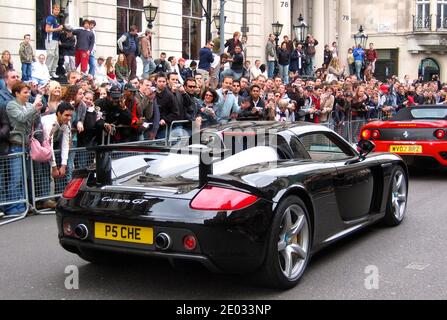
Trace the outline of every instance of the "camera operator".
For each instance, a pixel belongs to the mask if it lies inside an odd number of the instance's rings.
[[[359,86],[356,91],[353,97],[353,100],[351,106],[351,112],[352,120],[355,121],[365,120],[366,118],[366,114],[368,110],[367,105],[366,105],[368,97],[365,93],[365,87],[363,86]]]
[[[110,95],[106,98],[97,100],[95,104],[99,107],[103,115],[103,118],[105,122],[103,127],[106,132],[112,136],[112,142],[117,143],[124,142],[126,139],[125,131],[128,131],[132,120],[132,116],[125,103],[125,98],[123,99],[122,91],[119,85],[114,85],[110,90]],[[116,126],[124,126],[124,128],[118,127]]]
[[[397,108],[396,97],[387,85],[382,85],[381,87],[380,85],[380,90],[381,94],[379,98],[379,102],[378,109],[382,111],[382,116],[386,119],[390,119],[395,113]]]
[[[237,119],[240,109],[238,105],[235,97],[233,93],[232,94],[233,78],[230,76],[225,76],[222,83],[222,88],[217,91],[219,98],[217,105],[216,116],[217,114],[217,119],[219,123],[224,124],[228,122],[232,119]]]
[[[312,122],[317,124],[321,122],[319,118],[321,113],[321,100],[320,100],[322,92],[322,88],[318,86],[314,88],[315,87],[307,86],[306,89],[305,93],[307,97],[304,107],[304,112],[305,110],[306,114],[305,118],[307,122]]]

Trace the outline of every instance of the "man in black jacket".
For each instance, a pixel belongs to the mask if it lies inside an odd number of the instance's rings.
[[[179,75],[174,72],[168,73],[168,87],[175,97],[179,111],[179,120],[184,120],[193,121],[194,115],[194,110],[193,103],[186,91],[184,86],[180,84],[178,79]]]
[[[104,124],[104,128],[112,137],[112,142],[116,143],[127,142],[130,140],[130,136],[132,116],[126,105],[121,89],[119,85],[114,85],[110,90],[110,97],[96,101],[96,105],[100,107],[105,122]]]
[[[159,107],[160,111],[160,126],[159,131],[157,135],[157,139],[164,139],[166,136],[166,128],[170,126],[172,122],[180,119],[180,112],[176,100],[174,96],[167,86],[167,78],[165,74],[159,73],[156,77],[156,96],[155,100]]]
[[[63,56],[64,60],[64,65],[66,72],[76,71],[75,55],[76,39],[73,34],[73,30],[68,28],[65,32],[61,33],[61,42],[59,46],[60,50],[60,55]]]

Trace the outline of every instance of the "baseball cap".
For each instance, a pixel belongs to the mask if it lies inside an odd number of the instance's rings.
[[[122,95],[122,91],[119,85],[113,85],[110,90],[110,95],[112,98],[117,99],[121,97]]]
[[[388,86],[384,85],[381,85],[379,89],[380,89],[381,92],[385,93],[385,94],[389,92],[389,90]]]
[[[124,87],[124,91],[125,90],[132,92],[136,92],[137,90],[131,83],[127,83]]]

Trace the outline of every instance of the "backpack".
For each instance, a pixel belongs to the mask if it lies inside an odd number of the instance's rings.
[[[47,26],[46,21],[48,19],[44,18],[39,22],[39,29],[41,38],[44,42],[47,39],[46,24]]]

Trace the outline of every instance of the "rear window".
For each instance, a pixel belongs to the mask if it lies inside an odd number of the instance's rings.
[[[447,119],[447,108],[443,109],[441,108],[429,108],[425,109],[421,108],[422,109],[413,109],[411,110],[411,114],[414,119],[441,119],[439,120]]]

